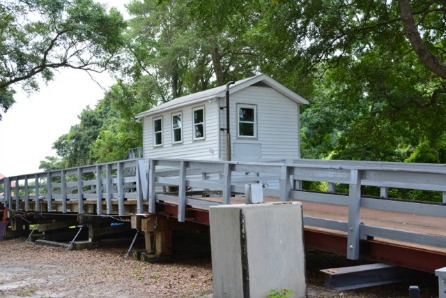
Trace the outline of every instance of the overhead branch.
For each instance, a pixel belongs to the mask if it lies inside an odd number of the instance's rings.
[[[416,26],[413,15],[410,8],[409,0],[398,0],[399,5],[400,9],[402,22],[406,31],[406,35],[410,42],[414,50],[423,64],[431,71],[435,74],[444,79],[446,79],[446,65],[444,64],[434,55],[431,52],[425,44],[421,37],[419,32]]]

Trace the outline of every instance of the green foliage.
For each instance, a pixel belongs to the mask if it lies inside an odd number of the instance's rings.
[[[408,38],[397,1],[328,1],[256,0],[243,3],[239,1],[134,0],[127,6],[130,18],[125,36],[127,55],[120,60],[126,81],[119,81],[112,87],[94,110],[87,111],[81,117],[81,123],[57,141],[55,146],[64,166],[122,159],[129,148],[140,147],[142,140],[142,125],[133,117],[138,113],[173,98],[203,90],[234,80],[245,78],[260,71],[271,76],[292,90],[309,99],[310,105],[302,108],[301,149],[303,158],[446,163],[446,81],[420,60]],[[59,13],[64,6],[71,34],[81,41],[92,40],[98,47],[90,51],[100,58],[100,51],[116,54],[123,41],[113,26],[121,24],[119,14],[113,10],[106,16],[98,6],[87,6],[87,0],[66,3],[62,1],[39,1],[47,11]],[[445,6],[443,1],[411,1],[411,10],[421,34],[423,42],[432,57],[443,63],[446,59],[443,17]],[[0,24],[0,32],[9,32],[23,48],[29,40],[26,32],[13,26],[16,17],[0,6],[4,11]],[[389,190],[402,198],[438,198],[437,194]],[[33,23],[26,28],[32,33],[49,32],[52,22]],[[327,185],[322,183],[304,182],[304,188],[311,190],[327,189]],[[0,108],[7,109],[12,102],[13,96],[5,91],[0,94],[4,104]],[[379,195],[379,188],[364,188],[364,194]],[[345,191],[345,185],[336,185],[336,191]],[[17,61],[26,62],[28,58],[17,55]],[[48,80],[52,72],[42,73]],[[50,159],[47,167],[53,166]],[[0,47],[6,46],[0,41]]]
[[[27,92],[38,90],[38,78],[47,81],[52,79],[54,70],[63,67],[88,71],[100,71],[116,69],[118,65],[119,51],[124,46],[122,32],[126,25],[120,13],[116,10],[111,10],[108,14],[101,5],[91,0],[30,0],[26,1],[12,0],[3,0],[0,6],[0,107],[5,113],[13,101],[13,95],[12,86],[20,83]]]
[[[82,111],[80,117],[80,124],[74,125],[71,128],[69,133],[61,136],[53,145],[53,147],[57,153],[63,160],[62,162],[65,167],[72,167],[86,165],[95,163],[95,160],[92,155],[91,150],[92,145],[98,136],[102,127],[104,120],[104,115],[96,110],[93,110],[88,107]]]
[[[46,160],[40,161],[39,169],[41,169],[45,171],[49,171],[66,168],[67,166],[62,161],[60,157],[48,156],[46,156],[45,159]]]
[[[268,290],[268,298],[286,298],[294,293],[294,291],[290,289],[288,289],[284,288],[286,289],[281,289],[275,290],[277,289],[272,289]]]

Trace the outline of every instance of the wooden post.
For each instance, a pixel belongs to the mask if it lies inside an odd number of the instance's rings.
[[[19,190],[20,192],[19,185],[19,180],[18,176],[15,180],[16,183],[15,188],[15,193],[16,205],[15,210],[18,211],[20,210],[20,195]]]
[[[125,208],[124,205],[124,185],[123,176],[123,164],[122,162],[118,162],[117,165],[117,179],[118,199],[118,214],[122,216],[124,213]]]
[[[149,197],[148,212],[151,213],[155,213],[156,197],[155,185],[156,165],[156,161],[152,159],[150,159],[149,164],[149,187],[148,185],[149,193]]]
[[[288,201],[291,188],[290,175],[291,177],[291,168],[286,165],[282,165],[281,170],[280,190],[280,200],[283,201]]]
[[[386,187],[381,187],[380,190],[380,197],[383,198],[388,198],[388,188]]]
[[[51,174],[49,171],[47,174],[47,210],[48,212],[52,212],[52,187],[51,178]]]
[[[78,212],[79,214],[83,214],[84,213],[83,202],[83,189],[82,172],[81,168],[78,168],[77,171],[77,176],[78,182],[77,180],[78,190]]]
[[[348,224],[347,258],[353,260],[358,260],[360,251],[359,245],[360,233],[360,214],[361,192],[361,172],[357,170],[351,170],[350,184],[349,189],[349,201]]]
[[[137,168],[136,174],[137,190],[138,194],[137,203],[137,213],[143,213],[143,201],[146,201],[148,196],[148,183],[146,174],[144,161],[143,159],[139,159],[138,161],[137,159],[136,170]]]
[[[158,218],[158,222],[157,226],[155,230],[155,254],[158,256],[168,256],[172,255],[172,234],[168,219],[162,218]]]
[[[96,165],[96,193],[97,197],[96,210],[97,215],[102,215],[102,192],[101,173],[101,169],[100,165]]]
[[[7,202],[7,206],[8,208],[12,208],[12,200],[11,189],[11,185],[10,178],[6,177],[4,179],[4,188],[5,202]]]
[[[144,233],[145,237],[145,243],[146,251],[150,253],[154,253],[157,257],[164,256],[170,256],[172,253],[171,227],[168,219],[160,217],[152,217],[148,218],[141,218],[141,229]],[[153,252],[153,248],[155,249]]]
[[[112,190],[111,171],[111,164],[107,164],[106,167],[106,175],[105,180],[106,180],[105,184],[106,188],[106,213],[108,214],[112,214]]]
[[[223,204],[230,204],[231,202],[231,184],[232,164],[228,162],[227,161],[224,165],[223,187]]]
[[[180,163],[179,180],[180,178],[178,193],[178,221],[180,222],[184,222],[185,220],[186,199],[186,167],[187,165],[185,161],[181,161]]]
[[[25,194],[25,209],[24,209],[26,212],[29,211],[29,196],[28,175],[25,175],[25,182],[24,186]]]
[[[40,211],[40,199],[39,201],[40,193],[39,178],[37,174],[35,174],[35,211],[38,212]]]
[[[62,202],[62,211],[63,213],[67,213],[67,194],[66,175],[66,170],[61,170],[61,184]]]

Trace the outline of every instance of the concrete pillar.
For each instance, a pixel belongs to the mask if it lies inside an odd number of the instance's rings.
[[[287,297],[306,297],[305,261],[303,238],[302,204],[298,202],[288,203],[214,206],[210,208],[210,221],[214,298],[225,297],[267,297],[269,291],[281,291],[286,290],[293,293]]]
[[[435,275],[438,276],[439,292],[439,298],[446,298],[446,267],[443,267],[443,268],[435,270]]]

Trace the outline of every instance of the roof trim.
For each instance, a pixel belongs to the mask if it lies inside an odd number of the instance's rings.
[[[225,96],[226,90],[226,85],[213,88],[177,98],[149,109],[136,115],[137,119],[167,111],[177,109],[182,107]],[[272,78],[264,74],[260,74],[255,76],[237,81],[233,84],[229,86],[229,93],[232,94],[244,89],[259,82],[263,82],[268,86],[285,96],[298,104],[306,104],[310,103],[306,99],[292,91]]]

